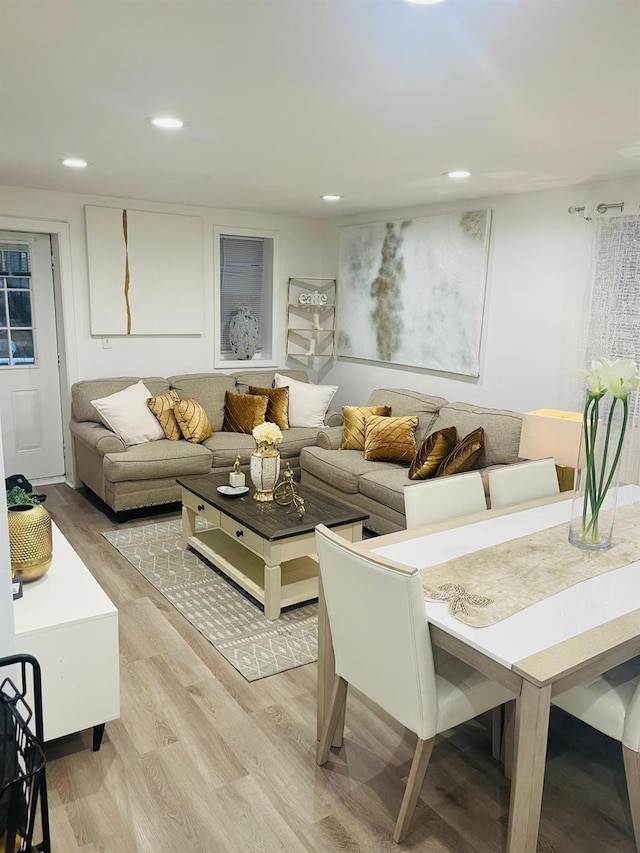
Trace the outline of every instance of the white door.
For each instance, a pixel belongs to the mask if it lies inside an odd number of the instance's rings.
[[[2,431],[5,476],[22,473],[31,481],[51,480],[64,474],[63,443],[51,247],[50,236],[0,231],[0,419]]]

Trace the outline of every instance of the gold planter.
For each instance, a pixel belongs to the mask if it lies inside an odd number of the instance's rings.
[[[250,455],[250,475],[255,488],[253,499],[260,502],[273,501],[273,491],[278,479],[280,467],[280,453],[273,444],[259,444],[255,451]]]
[[[51,519],[47,510],[41,505],[20,504],[8,507],[8,525],[12,576],[19,576],[25,582],[33,581],[44,575],[50,567],[52,559],[52,542]]]

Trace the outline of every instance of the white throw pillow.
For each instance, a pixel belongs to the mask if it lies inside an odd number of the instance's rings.
[[[141,380],[135,384],[104,398],[91,401],[104,424],[119,436],[127,446],[139,444],[164,438],[164,432],[160,424],[147,406],[147,400],[153,396]]]
[[[324,426],[324,418],[331,402],[339,386],[323,386],[297,381],[287,376],[275,373],[275,388],[288,386],[289,390],[289,427],[298,427],[320,428]]]

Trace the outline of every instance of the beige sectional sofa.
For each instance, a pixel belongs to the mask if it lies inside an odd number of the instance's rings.
[[[139,377],[124,377],[80,381],[72,386],[72,418],[70,426],[73,439],[77,478],[117,513],[133,509],[177,501],[180,496],[180,488],[176,483],[176,477],[230,471],[238,454],[244,471],[248,471],[249,457],[256,444],[250,434],[222,432],[226,391],[247,393],[249,386],[272,387],[275,371],[246,371],[229,375],[218,373],[205,373],[160,377],[142,378],[152,396],[164,394],[173,387],[182,399],[194,398],[202,405],[211,423],[213,435],[201,444],[163,439],[127,447],[115,433],[103,425],[91,401],[113,394],[137,382]],[[316,444],[318,429],[297,427],[284,431],[280,450],[283,463],[289,462],[298,476],[300,453],[303,447]],[[301,370],[277,370],[298,381],[308,382],[307,374]],[[329,411],[325,420],[326,425],[342,423],[341,415]]]
[[[371,517],[365,526],[378,533],[384,534],[405,528],[404,501],[404,487],[416,484],[408,476],[408,467],[388,462],[366,461],[362,450],[341,450],[342,426],[324,428],[319,432],[317,446],[304,448],[300,455],[301,483],[358,507],[369,513]],[[511,411],[485,408],[458,402],[451,403],[443,398],[401,389],[376,389],[365,405],[372,406],[391,405],[391,416],[413,415],[419,417],[415,442],[418,448],[426,436],[438,429],[455,426],[459,440],[478,427],[483,427],[485,435],[484,451],[476,466],[484,475],[489,467],[517,462],[522,419],[522,415]],[[489,492],[485,476],[485,492]]]

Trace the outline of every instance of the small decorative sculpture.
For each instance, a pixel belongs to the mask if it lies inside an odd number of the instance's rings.
[[[296,509],[297,513],[300,518],[304,517],[305,509],[304,500],[298,493],[298,487],[294,480],[294,474],[288,462],[283,475],[283,481],[278,484],[275,489],[273,494],[273,498],[276,503],[281,506],[286,506],[293,505]]]
[[[235,487],[241,487],[245,486],[245,474],[241,471],[240,460],[240,456],[238,455],[235,460],[232,473],[230,471],[229,478],[230,486]]]

